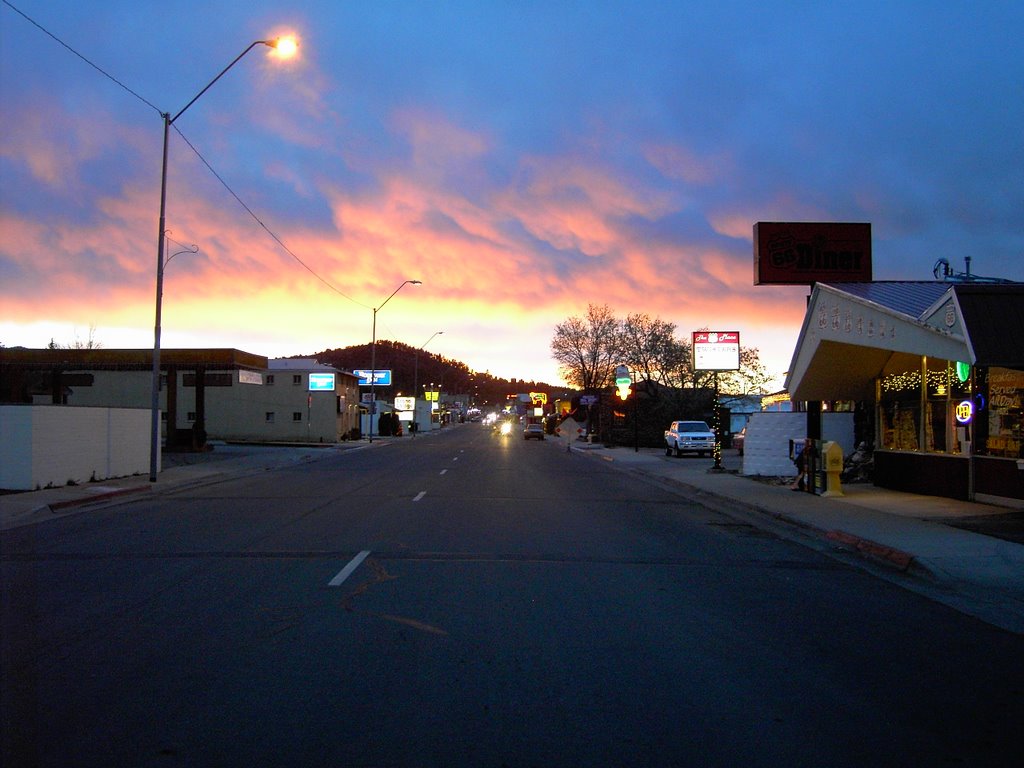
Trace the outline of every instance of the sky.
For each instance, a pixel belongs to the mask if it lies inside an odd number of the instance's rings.
[[[0,345],[35,347],[93,340],[108,349],[153,347],[163,113],[176,114],[253,41],[295,34],[300,55],[287,61],[258,45],[177,118],[169,134],[166,226],[169,232],[161,322],[163,348],[230,347],[275,358],[368,343],[375,337],[421,347],[498,377],[560,382],[549,348],[556,325],[597,303],[622,316],[641,312],[673,323],[681,340],[697,329],[737,330],[779,383],[790,363],[806,308],[807,286],[754,285],[752,230],[757,221],[870,222],[875,280],[930,280],[938,258],[985,276],[1024,280],[1024,3],[1015,1],[657,2],[303,0],[298,2],[0,0]]]

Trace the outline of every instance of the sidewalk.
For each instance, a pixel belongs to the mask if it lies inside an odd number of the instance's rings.
[[[369,447],[369,442],[349,442],[327,445],[245,445],[214,443],[213,450],[205,453],[163,453],[162,468],[155,483],[151,483],[147,475],[132,476],[70,486],[63,486],[27,492],[0,494],[0,531],[49,520],[80,511],[83,507],[124,497],[144,495],[213,482],[227,477],[264,471],[315,460],[331,452]]]
[[[787,485],[775,485],[738,474],[743,459],[728,450],[722,461],[723,472],[712,472],[712,458],[667,457],[662,449],[594,446],[573,442],[572,450],[607,461],[617,468],[673,484],[713,497],[707,505],[726,499],[732,506],[798,528],[797,535],[810,536],[831,548],[841,548],[884,565],[875,572],[963,612],[1019,634],[1024,634],[1024,545],[954,527],[961,519],[1016,514],[1007,508],[893,491],[866,484],[843,484],[843,497],[824,497],[790,491]]]

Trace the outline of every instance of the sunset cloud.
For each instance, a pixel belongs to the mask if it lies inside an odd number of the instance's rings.
[[[188,2],[160,14],[161,40],[190,41],[174,50],[134,34],[140,24],[156,25],[154,9],[116,0],[94,8],[76,3],[27,4],[26,12],[117,78],[104,76],[4,7],[0,65],[5,104],[0,118],[0,344],[38,346],[92,327],[106,347],[152,344],[163,108],[179,109],[248,42],[295,30],[301,37],[300,56],[286,63],[252,52],[176,123],[170,134],[167,221],[173,240],[199,249],[176,255],[166,268],[164,342],[169,346],[227,346],[270,355],[304,354],[368,341],[373,311],[406,279],[417,279],[378,314],[378,336],[416,345],[442,329],[431,350],[501,376],[555,380],[548,347],[555,324],[597,302],[623,315],[642,311],[674,323],[681,338],[701,326],[741,330],[744,346],[759,347],[769,371],[783,373],[800,329],[807,287],[753,286],[752,228],[757,220],[872,221],[876,278],[926,279],[936,258],[974,255],[974,272],[1024,280],[1019,212],[1024,209],[1024,105],[1014,95],[1024,74],[1013,31],[1024,25],[1024,11],[1015,7],[970,8],[975,24],[963,26],[958,8],[933,8],[926,26],[904,11],[862,9],[855,17],[822,7],[814,14],[756,4],[517,9],[470,5],[313,4],[292,19],[223,8],[193,35],[198,5]],[[957,66],[932,62],[954,38]]]

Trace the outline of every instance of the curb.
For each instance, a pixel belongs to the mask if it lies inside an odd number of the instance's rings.
[[[915,561],[913,555],[891,547],[839,530],[825,531],[825,537],[829,540],[836,541],[851,547],[859,552],[884,563],[896,566],[901,572],[907,572]]]
[[[136,486],[125,488],[85,497],[54,502],[39,508],[40,510],[47,509],[52,513],[62,510],[108,500],[112,498],[144,492],[148,492],[152,489],[148,486]]]

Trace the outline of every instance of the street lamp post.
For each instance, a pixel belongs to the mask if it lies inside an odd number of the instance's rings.
[[[418,285],[422,284],[420,280],[405,280],[377,307],[372,310],[373,314],[372,333],[370,382],[371,388],[371,397],[369,417],[369,442],[372,443],[374,428],[373,416],[376,410],[375,392],[376,372],[375,358],[376,348],[376,313],[407,284]]]
[[[168,113],[162,113],[163,121],[163,143],[157,259],[154,340],[152,377],[151,412],[150,482],[157,482],[160,433],[159,393],[160,389],[160,353],[162,290],[165,262],[164,255],[168,153],[169,132],[171,125],[229,70],[242,58],[257,45],[264,45],[277,50],[283,55],[291,55],[295,50],[295,41],[291,38],[278,38],[271,40],[258,40],[253,42],[226,67],[180,110],[173,117]]]
[[[444,333],[444,331],[437,331],[431,336],[418,348],[414,354],[414,382],[413,395],[415,399],[414,404],[412,436],[414,437],[418,429],[418,407],[419,403],[418,384],[418,352],[424,349],[430,342],[435,337]]]

